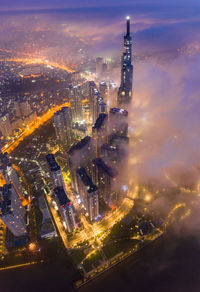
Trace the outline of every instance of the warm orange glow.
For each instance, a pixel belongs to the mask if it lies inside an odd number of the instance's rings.
[[[0,224],[4,226],[5,228],[6,226],[2,220],[0,218]]]
[[[84,104],[89,102],[89,100],[85,99],[83,101],[82,99],[82,104]]]
[[[68,103],[63,103],[65,104],[55,106],[46,112],[42,117],[38,117],[32,122],[28,125],[26,130],[25,131],[21,133],[20,137],[16,138],[18,139],[6,145],[2,148],[2,152],[8,152],[8,154],[12,152],[19,144],[20,142],[24,140],[24,138],[28,136],[33,133],[36,129],[43,125],[50,119],[53,117],[54,113],[60,110],[61,110],[61,108],[66,106],[70,107],[70,103],[66,102]]]
[[[36,244],[34,243],[30,243],[29,246],[29,250],[31,251],[35,251],[36,249]]]
[[[23,179],[25,183],[27,183],[23,173],[19,167],[16,165],[14,164],[12,165],[14,169],[18,172]],[[29,205],[31,201],[26,199],[25,197],[21,196],[20,195],[20,200],[22,204],[24,207],[28,205],[28,203]]]
[[[32,201],[25,199],[27,198],[21,197],[20,196],[20,200],[21,202],[24,207],[30,204],[31,202]]]
[[[145,199],[146,202],[150,202],[152,199],[152,195],[150,194],[146,194],[144,199]]]
[[[5,183],[6,185],[6,182],[2,174],[0,172],[0,185],[2,188]]]
[[[111,210],[113,211],[117,208],[115,206],[111,205]]]
[[[0,267],[0,271],[5,270],[13,269],[26,266],[32,265],[40,263],[41,263],[45,262],[42,260],[39,262],[31,262],[17,265],[9,266],[1,268]]]
[[[70,67],[65,65],[61,65],[53,62],[46,61],[45,59],[37,58],[18,58],[14,59],[2,59],[0,60],[1,62],[5,61],[10,62],[20,62],[28,65],[31,64],[39,64],[49,66],[55,67],[68,72],[71,73],[76,72]]]

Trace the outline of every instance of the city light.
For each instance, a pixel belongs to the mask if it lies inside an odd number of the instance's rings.
[[[150,202],[152,199],[152,195],[150,194],[146,194],[144,199],[145,199],[146,202]]]
[[[125,193],[128,189],[128,186],[127,185],[124,185],[123,184],[122,189]]]
[[[43,125],[50,119],[53,117],[54,113],[61,109],[61,108],[66,106],[70,106],[71,105],[67,102],[61,105],[57,105],[48,110],[42,117],[37,117],[28,127],[28,128],[23,131],[15,141],[13,141],[6,145],[1,149],[3,153],[4,152],[11,153],[19,144],[22,141],[28,136],[32,134],[35,130]]]
[[[30,243],[29,246],[29,250],[31,251],[35,251],[36,249],[36,244],[34,243]]]
[[[48,64],[48,66],[51,66],[55,68],[60,68],[58,69],[64,70],[70,73],[73,73],[74,71],[73,69],[67,66],[58,64],[53,62],[48,61],[48,62],[46,60],[39,58],[11,58],[9,59],[0,59],[0,62],[16,62],[23,63],[27,65],[35,64],[44,65],[46,66]]]

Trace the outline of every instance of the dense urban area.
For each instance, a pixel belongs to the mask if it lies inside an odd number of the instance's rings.
[[[60,66],[47,60],[26,58],[15,58],[9,51],[1,50],[0,71],[0,151],[0,254],[1,258],[0,270],[2,270],[60,260],[72,262],[77,272],[73,280],[74,288],[80,287],[91,279],[106,271],[161,236],[170,224],[184,218],[190,214],[190,205],[184,201],[184,193],[192,196],[189,204],[193,204],[192,197],[196,195],[196,191],[186,186],[179,186],[168,177],[171,183],[170,202],[164,211],[160,208],[155,208],[153,201],[164,196],[170,192],[159,185],[136,183],[130,174],[129,163],[132,158],[129,154],[130,145],[143,142],[142,137],[129,128],[129,109],[133,94],[132,38],[130,28],[130,18],[127,16],[121,65],[121,81],[119,85],[112,78],[112,72],[118,68],[118,62],[100,57],[82,62],[79,68],[75,66]],[[175,194],[181,190],[183,194],[182,198],[177,202]]]

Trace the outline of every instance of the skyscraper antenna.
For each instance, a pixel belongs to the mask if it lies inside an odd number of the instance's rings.
[[[130,16],[128,16],[126,17],[127,23],[127,36],[130,36]]]

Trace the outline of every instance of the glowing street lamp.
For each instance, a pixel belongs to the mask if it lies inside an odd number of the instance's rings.
[[[34,243],[30,243],[29,246],[29,250],[31,251],[35,251],[36,249],[36,244]]]
[[[146,194],[144,199],[146,202],[150,202],[152,199],[152,195],[150,194]]]

